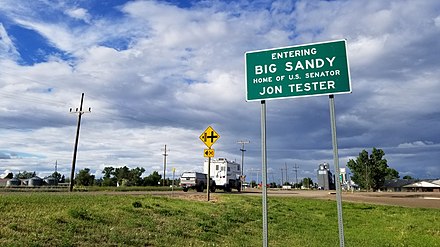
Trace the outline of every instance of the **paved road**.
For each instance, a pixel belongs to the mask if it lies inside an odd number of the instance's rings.
[[[371,204],[391,205],[408,207],[427,208],[440,208],[440,192],[353,192],[343,192],[342,196],[342,200],[346,202],[373,203]],[[336,195],[335,191],[319,191],[315,190],[311,191],[305,190],[271,190],[268,190],[268,197],[276,196],[279,197],[298,197],[330,200],[336,200]],[[204,200],[206,199],[206,192],[202,193],[194,192],[193,191],[185,192],[177,191],[179,192],[174,192],[174,196],[179,197],[185,197],[193,199]],[[257,189],[248,189],[240,193],[234,190],[231,194],[240,194],[248,196],[261,196],[261,190]],[[214,200],[216,195],[225,194],[221,192],[211,193],[211,199]],[[170,194],[170,192],[162,192],[158,193],[154,192],[153,194]]]
[[[342,192],[342,201],[370,203],[388,205],[392,205],[409,207],[428,208],[440,208],[440,192],[353,192]],[[335,191],[319,191],[315,190],[311,191],[303,190],[268,190],[268,196],[279,196],[300,197],[322,199],[331,199],[336,200],[336,195]],[[246,191],[244,194],[252,194],[261,193],[261,190]]]

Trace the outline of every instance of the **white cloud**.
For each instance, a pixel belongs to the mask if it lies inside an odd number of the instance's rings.
[[[349,56],[350,66],[356,68],[360,68],[375,62],[380,57],[386,52],[387,35],[383,35],[385,36],[373,37],[358,36],[356,40],[350,40],[348,43],[348,50],[347,52]]]
[[[424,147],[431,146],[435,144],[431,141],[413,141],[415,142],[407,143],[403,143],[398,145],[398,148],[409,148]]]
[[[435,25],[438,27],[440,27],[440,16],[437,16],[434,20]]]
[[[7,59],[16,60],[19,56],[19,54],[13,42],[9,36],[2,23],[0,23],[0,58]]]
[[[69,9],[65,11],[65,13],[73,18],[81,20],[87,23],[90,23],[91,19],[91,17],[87,10],[83,8],[77,8],[73,9]]]
[[[240,157],[238,139],[251,139],[247,154],[248,168],[259,168],[260,113],[259,104],[244,102],[244,51],[343,38],[348,40],[353,90],[353,94],[338,96],[336,100],[339,139],[344,161],[355,156],[366,147],[389,147],[391,160],[405,171],[417,173],[395,149],[404,148],[406,153],[410,147],[429,147],[429,154],[424,162],[435,172],[439,156],[432,151],[440,141],[435,131],[438,121],[439,90],[436,83],[440,73],[437,53],[439,28],[438,4],[430,1],[316,1],[278,2],[257,4],[242,2],[195,3],[189,8],[181,8],[170,3],[150,1],[131,1],[120,7],[121,15],[114,18],[105,18],[84,6],[51,6],[51,13],[65,14],[85,22],[60,19],[41,18],[40,8],[20,6],[16,9],[0,7],[1,14],[9,18],[10,25],[18,25],[37,31],[52,45],[74,56],[73,60],[68,62],[58,58],[28,66],[23,66],[1,58],[0,87],[0,129],[3,137],[0,141],[0,149],[37,154],[10,162],[0,159],[0,169],[52,171],[55,160],[59,161],[61,172],[68,174],[70,169],[76,120],[76,115],[68,115],[68,107],[78,107],[81,92],[85,92],[85,107],[92,106],[92,113],[84,115],[79,145],[78,168],[88,167],[97,172],[107,166],[143,166],[149,171],[161,169],[163,160],[161,153],[164,144],[171,148],[169,163],[180,171],[200,168],[203,161],[202,151],[204,147],[197,136],[211,123],[222,137],[216,145],[216,154],[232,159]],[[332,161],[327,99],[320,97],[297,100],[268,101],[269,158],[274,170],[286,161],[295,162],[303,168],[303,174],[313,174],[320,161]],[[11,36],[2,46],[12,50],[15,41]],[[3,25],[2,37],[9,37]],[[419,156],[416,151],[409,158]],[[407,140],[431,140],[411,142]]]

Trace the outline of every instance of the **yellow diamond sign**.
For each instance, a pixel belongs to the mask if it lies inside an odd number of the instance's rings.
[[[200,137],[199,137],[201,141],[205,143],[205,144],[209,149],[215,143],[220,136],[219,135],[211,126],[207,126],[209,127],[202,133]]]

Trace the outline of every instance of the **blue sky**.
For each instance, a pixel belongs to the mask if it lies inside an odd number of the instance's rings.
[[[145,167],[147,175],[155,170],[162,171],[164,144],[169,148],[168,175],[174,166],[177,173],[190,170],[202,170],[204,144],[197,138],[209,124],[222,136],[214,146],[216,156],[241,161],[239,140],[250,140],[245,152],[245,173],[254,177],[261,168],[260,133],[260,103],[245,101],[244,52],[340,39],[347,39],[353,94],[335,96],[340,162],[341,168],[364,149],[370,152],[373,147],[384,149],[389,166],[398,170],[401,176],[408,175],[420,178],[440,178],[439,94],[440,62],[438,56],[440,49],[440,3],[436,1],[149,1],[24,1],[3,0],[0,4],[0,169],[0,174],[7,172],[35,171],[43,177],[52,173],[57,160],[59,172],[68,175],[70,171],[77,116],[69,113],[69,107],[78,108],[81,92],[85,93],[84,106],[92,108],[92,113],[84,115],[81,130],[77,169],[90,168],[98,177],[105,166]],[[267,103],[268,153],[269,179],[281,180],[281,169],[287,163],[290,177],[294,178],[293,165],[299,166],[298,176],[315,178],[318,165],[323,162],[333,163],[328,102],[327,96],[271,101]]]

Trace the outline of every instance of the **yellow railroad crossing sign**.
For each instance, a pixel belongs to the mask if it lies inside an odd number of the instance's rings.
[[[204,157],[214,157],[214,149],[204,149]]]
[[[200,137],[199,137],[201,141],[205,143],[205,144],[209,149],[215,143],[220,136],[219,135],[211,126],[208,126],[206,130],[202,133]]]

